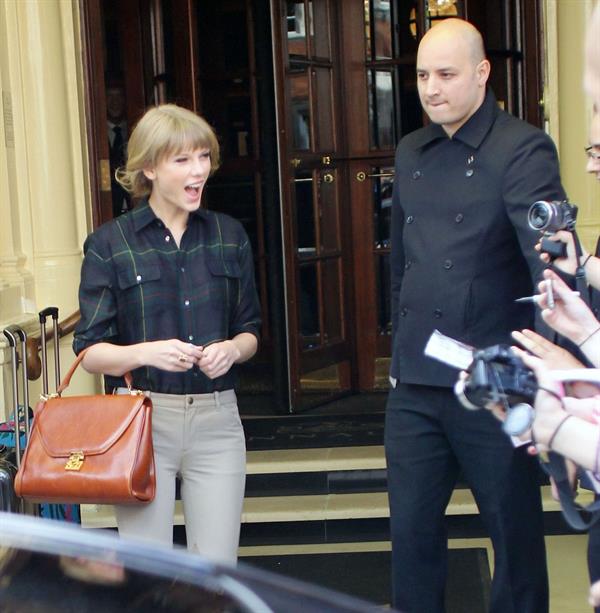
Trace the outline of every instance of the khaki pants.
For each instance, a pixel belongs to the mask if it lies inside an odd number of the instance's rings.
[[[215,561],[236,563],[245,483],[245,441],[234,390],[196,395],[176,395],[148,393],[153,403],[153,440],[156,469],[156,497],[152,503],[142,506],[115,505],[119,534],[123,537],[172,545],[176,479],[177,475],[181,480],[181,495],[185,520],[188,549]]]

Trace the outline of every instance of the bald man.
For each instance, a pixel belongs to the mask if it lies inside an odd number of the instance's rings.
[[[385,438],[391,518],[394,606],[409,613],[438,613],[444,611],[447,546],[445,511],[459,475],[463,476],[473,493],[495,553],[495,569],[489,605],[492,613],[542,613],[548,611],[548,592],[541,505],[537,466],[523,448],[515,448],[489,411],[467,411],[456,400],[452,390],[459,371],[424,355],[425,346],[434,329],[477,348],[511,342],[510,331],[533,326],[534,308],[514,302],[517,297],[531,295],[544,267],[533,248],[539,236],[528,228],[527,213],[531,203],[541,199],[563,199],[556,152],[551,140],[540,130],[503,112],[486,84],[491,70],[479,32],[466,21],[448,18],[428,31],[419,44],[416,73],[421,104],[432,123],[404,137],[397,148],[392,219],[392,288],[393,354],[390,374],[392,383],[387,405]]]

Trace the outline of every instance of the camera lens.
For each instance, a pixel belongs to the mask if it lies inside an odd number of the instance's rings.
[[[552,216],[552,209],[550,203],[543,201],[538,201],[532,204],[528,212],[528,222],[530,227],[535,230],[542,231],[548,227]]]

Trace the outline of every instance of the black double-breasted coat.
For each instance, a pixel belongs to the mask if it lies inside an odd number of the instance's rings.
[[[510,331],[533,325],[534,308],[529,305],[515,304],[515,298],[534,293],[533,281],[540,278],[543,266],[534,247],[540,235],[528,227],[527,216],[530,205],[537,200],[563,200],[565,196],[560,180],[557,154],[552,141],[544,132],[510,115],[499,108],[492,92],[488,90],[483,103],[471,118],[450,139],[440,125],[431,124],[404,137],[397,148],[392,217],[392,302],[393,352],[391,375],[403,383],[450,387],[457,379],[457,371],[423,355],[426,342],[434,329],[479,348],[502,342],[510,342]]]

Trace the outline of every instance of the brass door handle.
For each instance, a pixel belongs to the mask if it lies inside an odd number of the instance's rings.
[[[394,177],[396,173],[376,173],[368,174],[363,171],[356,172],[356,180],[362,182],[366,180],[366,178],[373,178],[390,177]]]

